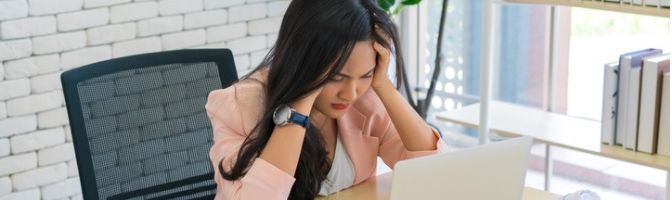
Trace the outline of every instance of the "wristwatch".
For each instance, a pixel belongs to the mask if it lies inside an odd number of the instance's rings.
[[[283,126],[289,123],[292,123],[297,124],[304,127],[304,128],[308,128],[308,127],[310,123],[308,116],[306,116],[302,114],[297,112],[292,108],[286,104],[280,104],[275,110],[273,114],[273,122],[278,126]]]

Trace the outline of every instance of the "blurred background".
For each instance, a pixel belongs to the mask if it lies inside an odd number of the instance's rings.
[[[60,81],[60,74],[65,70],[108,59],[143,53],[192,48],[230,48],[233,52],[238,74],[242,76],[258,64],[275,42],[282,17],[290,1],[284,0],[0,0],[0,200],[19,199],[82,199],[74,151]],[[599,122],[601,116],[603,65],[616,60],[621,53],[644,48],[660,48],[668,53],[670,49],[670,18],[583,8],[557,6],[551,16],[551,6],[495,2],[500,8],[494,18],[498,30],[494,33],[496,44],[493,77],[493,99]],[[450,111],[479,102],[479,97],[484,7],[484,1],[454,0],[449,4],[444,32],[442,69],[427,121],[440,128],[447,144],[456,149],[478,145],[478,130],[434,119],[436,113]],[[564,194],[586,189],[598,192],[603,199],[665,199],[667,171],[565,149],[554,149],[555,165],[551,193]],[[399,26],[413,94],[417,98],[425,95],[433,69],[442,0],[424,0],[418,5],[407,7],[394,17]],[[526,185],[544,189],[544,145],[538,144],[533,147]],[[557,26],[556,45],[550,46],[549,28]],[[548,62],[550,50],[555,52],[557,63],[553,68]],[[381,163],[378,169],[381,174],[390,170]]]

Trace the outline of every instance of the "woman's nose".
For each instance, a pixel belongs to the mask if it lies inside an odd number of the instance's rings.
[[[339,93],[339,97],[343,100],[350,102],[355,100],[357,96],[357,86],[355,82],[353,81],[349,81],[345,84],[344,84]]]

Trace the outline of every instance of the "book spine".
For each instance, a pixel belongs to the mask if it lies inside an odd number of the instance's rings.
[[[604,69],[603,101],[602,114],[601,141],[605,144],[613,145],[615,141],[616,111],[617,92],[618,80],[618,62],[611,63],[605,64]]]
[[[627,104],[629,90],[628,90],[631,65],[631,62],[629,58],[622,58],[619,65],[618,78],[617,96],[616,125],[616,137],[615,144],[620,145],[624,143],[625,136],[626,130],[627,110],[628,102]]]
[[[624,141],[623,147],[627,149],[636,149],[638,130],[639,106],[640,89],[641,71],[641,67],[637,67],[630,70],[630,77],[628,89],[628,100],[626,120],[626,129]]]
[[[661,110],[659,119],[658,138],[658,148],[657,150],[658,154],[669,156],[670,152],[669,145],[670,147],[670,76],[669,71],[663,75],[662,87],[661,92],[661,106],[660,110]]]

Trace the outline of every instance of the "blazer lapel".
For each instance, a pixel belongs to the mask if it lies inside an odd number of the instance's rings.
[[[376,162],[376,158],[378,150],[378,138],[373,137],[362,134],[367,118],[367,117],[354,108],[351,108],[342,116],[337,119],[337,124],[339,129],[339,133],[347,153],[351,160],[355,169],[355,179],[353,184],[359,183],[365,180],[374,173]]]

